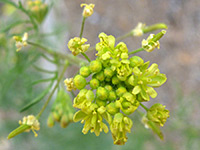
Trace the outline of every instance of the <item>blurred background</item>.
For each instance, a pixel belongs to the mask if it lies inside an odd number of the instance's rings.
[[[2,32],[10,23],[19,19],[25,17],[19,10],[14,10],[0,1],[0,103],[0,150],[52,150],[56,149],[79,150],[98,150],[102,149],[109,150],[131,150],[135,149],[140,150],[196,150],[200,149],[200,68],[200,50],[199,46],[200,40],[200,0],[100,0],[62,0],[46,1],[49,4],[53,2],[53,5],[48,15],[40,28],[40,33],[54,33],[43,37],[43,44],[67,54],[67,43],[70,38],[79,35],[82,20],[80,3],[95,3],[94,14],[86,20],[85,28],[83,36],[87,38],[90,44],[93,45],[99,41],[98,35],[101,31],[118,37],[128,32],[136,26],[139,21],[149,25],[162,22],[168,25],[167,34],[160,40],[161,46],[160,50],[155,50],[151,53],[142,52],[138,53],[145,61],[149,60],[158,64],[161,72],[166,74],[168,78],[167,82],[157,90],[158,94],[157,98],[146,105],[149,106],[158,102],[165,105],[170,111],[170,117],[162,130],[164,134],[164,141],[160,141],[151,131],[144,128],[140,121],[140,117],[134,114],[132,133],[128,134],[128,142],[123,146],[114,146],[111,134],[102,134],[98,137],[92,134],[83,135],[81,131],[83,125],[79,123],[71,124],[65,129],[61,128],[58,124],[51,129],[46,126],[46,119],[49,113],[47,109],[41,120],[41,129],[37,138],[34,138],[32,133],[24,133],[11,140],[6,139],[8,133],[18,126],[18,122],[24,115],[37,113],[44,102],[41,102],[27,111],[19,114],[19,110],[39,92],[41,87],[30,87],[29,83],[35,79],[40,78],[43,76],[32,69],[29,64],[37,55],[24,52],[20,54],[15,52],[14,42],[11,38],[13,34],[19,33],[23,30],[19,27],[7,32]],[[148,34],[141,37],[130,37],[124,40],[130,51],[140,47],[142,38],[147,38]],[[65,73],[67,77],[72,77],[78,68],[72,66],[70,72]],[[39,61],[41,65],[53,70],[55,66],[51,66],[47,62]],[[92,52],[88,53],[90,58],[94,58],[95,54]]]

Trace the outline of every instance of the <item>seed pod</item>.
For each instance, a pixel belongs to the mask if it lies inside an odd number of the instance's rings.
[[[97,89],[99,86],[100,85],[99,80],[98,80],[95,78],[94,78],[90,80],[90,87],[93,89]]]
[[[80,68],[80,75],[82,75],[84,77],[88,77],[91,73],[91,72],[88,66],[84,66]]]
[[[74,79],[74,84],[76,88],[80,90],[84,88],[85,87],[87,83],[86,79],[82,76],[80,75],[76,75]]]
[[[106,100],[108,97],[108,92],[105,88],[101,87],[100,86],[97,90],[96,94],[98,99],[102,100]]]
[[[96,73],[101,71],[102,69],[102,64],[99,60],[95,60],[91,62],[90,63],[90,67],[89,65],[91,72]]]

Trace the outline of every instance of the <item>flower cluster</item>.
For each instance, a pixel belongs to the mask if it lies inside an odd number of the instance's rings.
[[[71,122],[72,122],[74,113],[74,108],[73,110],[71,99],[69,95],[62,89],[60,89],[57,96],[55,101],[53,105],[52,104],[52,109],[50,114],[49,115],[47,122],[47,124],[49,127],[53,127],[55,123],[55,121],[60,122],[60,126],[64,128]]]
[[[36,1],[29,0],[28,3],[28,9],[29,11],[36,20],[38,23],[42,23],[44,19],[45,18],[48,11],[48,5],[43,2],[40,0],[34,0]]]
[[[30,127],[24,131],[26,132],[30,132],[31,129],[37,138],[37,136],[38,136],[36,132],[34,131],[37,130],[37,131],[40,130],[40,124],[36,117],[34,115],[30,115],[26,117],[23,117],[23,118],[22,122],[20,119],[19,124],[22,125],[26,125]]]
[[[75,113],[74,118],[74,122],[80,121],[85,124],[82,132],[85,134],[89,131],[93,132],[98,136],[101,131],[108,132],[107,124],[103,123],[104,119],[108,122],[114,140],[114,144],[123,145],[127,140],[126,133],[131,131],[131,128],[133,124],[131,119],[127,116],[134,112],[139,106],[141,102],[149,101],[150,97],[155,98],[157,94],[154,88],[158,87],[165,83],[167,77],[158,70],[158,65],[154,63],[149,67],[149,61],[144,63],[144,60],[138,56],[134,56],[129,58],[128,50],[126,44],[122,42],[118,43],[115,47],[115,38],[111,35],[107,35],[104,33],[100,33],[99,38],[100,42],[96,44],[97,57],[96,60],[91,61],[89,65],[81,67],[79,73],[74,77],[73,82],[73,87],[80,90],[79,94],[75,97],[73,106],[81,110]],[[149,109],[149,116],[159,123],[164,123],[164,119],[160,117],[157,111],[157,115],[153,108],[153,110]],[[90,87],[89,90],[86,86]],[[158,117],[158,120],[154,119]]]
[[[70,39],[70,41],[68,43],[68,47],[70,51],[71,51],[74,56],[78,55],[79,53],[83,53],[88,50],[88,49],[90,46],[90,44],[85,44],[87,41],[87,39],[83,38],[80,39],[79,37],[74,37],[76,38]]]

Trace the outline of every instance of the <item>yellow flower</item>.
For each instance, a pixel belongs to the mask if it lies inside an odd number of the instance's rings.
[[[64,80],[65,86],[66,86],[68,91],[76,90],[76,89],[73,82],[73,78],[67,78]]]
[[[37,130],[37,132],[40,128],[40,124],[36,117],[33,115],[29,115],[24,117],[23,118],[22,122],[20,119],[19,124],[22,125],[26,125],[30,126],[30,128],[26,130],[24,131],[26,132],[30,132],[28,131],[32,130],[36,138],[38,136],[36,132],[34,131]]]
[[[15,44],[17,48],[16,52],[17,50],[17,52],[21,50],[21,48],[27,46],[28,34],[26,31],[23,36],[23,37],[18,36],[14,36],[13,38],[16,42],[16,44]]]
[[[83,17],[86,17],[84,18],[91,16],[93,13],[93,8],[96,6],[93,4],[89,4],[89,5],[84,3],[80,5],[80,7],[84,7],[83,14],[82,12]]]
[[[144,24],[140,22],[139,22],[137,26],[136,25],[135,29],[132,30],[133,35],[136,36],[142,36],[143,34],[143,29],[145,26],[145,24]]]
[[[146,50],[144,51],[151,52],[156,48],[160,49],[160,45],[159,41],[155,41],[157,42],[153,41],[153,38],[156,36],[154,34],[150,34],[148,38],[146,39],[148,40],[143,39],[142,44],[142,48],[143,48]]]

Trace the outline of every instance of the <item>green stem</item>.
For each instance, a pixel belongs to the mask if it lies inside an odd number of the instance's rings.
[[[47,100],[43,106],[41,110],[37,116],[37,118],[38,120],[46,108],[52,97],[54,93],[58,87],[60,82],[61,81],[68,66],[69,65],[65,65],[62,72],[61,71],[61,75],[59,77],[57,82],[49,96]]]
[[[148,108],[140,102],[140,104],[147,112],[148,110]]]
[[[87,62],[91,62],[91,60],[89,58],[85,53],[80,53],[89,61]]]
[[[84,17],[83,16],[82,22],[80,34],[79,38],[80,37],[81,40],[83,34],[84,26],[86,18]]]
[[[27,43],[30,45],[40,48],[42,51],[50,55],[60,57],[58,58],[63,59],[66,60],[64,59],[70,60],[68,61],[72,64],[75,64],[79,66],[81,62],[87,63],[82,59],[77,57],[76,57],[70,54],[66,55],[52,50],[43,46],[39,44],[28,41]]]
[[[128,53],[129,55],[134,54],[136,53],[144,50],[143,48],[140,48],[138,49]]]
[[[116,42],[120,41],[131,36],[133,36],[132,29],[131,31],[117,38],[116,37]]]

